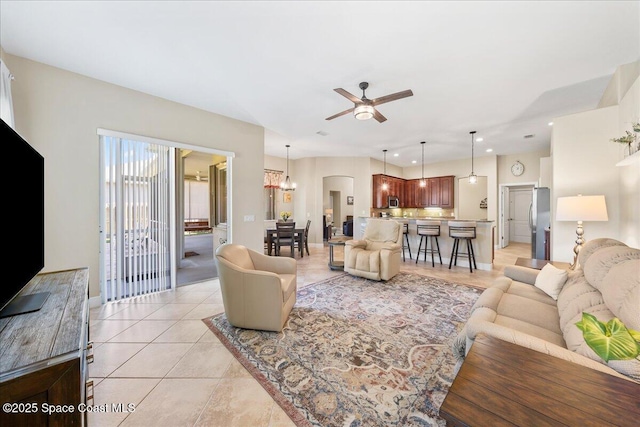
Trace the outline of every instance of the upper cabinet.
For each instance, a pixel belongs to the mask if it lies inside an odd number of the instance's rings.
[[[399,197],[400,208],[422,208],[429,207],[454,208],[454,176],[447,176],[427,178],[427,185],[423,187],[420,186],[420,179],[415,179],[407,180],[400,178],[379,174],[375,174],[372,180],[372,192],[373,208],[388,208],[388,196]],[[383,184],[385,181],[388,186],[388,190],[383,190]]]
[[[439,182],[440,198],[440,208],[454,208],[454,176],[444,176],[437,178]]]
[[[404,204],[405,190],[404,179],[382,174],[377,174],[372,176],[372,196],[373,208],[388,208],[389,196],[399,198],[399,207],[405,207]],[[385,182],[387,185],[387,189],[382,189]]]

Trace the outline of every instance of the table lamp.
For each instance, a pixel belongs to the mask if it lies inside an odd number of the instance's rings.
[[[557,201],[556,218],[557,221],[577,221],[576,238],[575,245],[573,249],[574,255],[574,261],[570,268],[572,271],[578,267],[578,255],[585,241],[583,237],[584,233],[583,226],[583,221],[608,221],[608,217],[604,195],[586,196],[579,195],[577,196],[559,197]]]
[[[329,208],[330,209],[325,209],[325,214],[327,218],[327,223],[333,222],[331,220],[333,213],[333,209]]]

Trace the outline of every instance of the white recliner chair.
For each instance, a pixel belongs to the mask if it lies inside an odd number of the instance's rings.
[[[297,281],[297,262],[294,258],[286,257],[271,257],[236,244],[225,244],[217,247],[215,259],[218,271],[225,313],[230,325],[241,328],[280,332],[283,328],[296,301]]]
[[[403,225],[397,221],[371,218],[367,222],[362,240],[350,240],[345,243],[345,257],[344,270],[352,275],[374,280],[388,280],[395,276],[400,270],[402,250]]]

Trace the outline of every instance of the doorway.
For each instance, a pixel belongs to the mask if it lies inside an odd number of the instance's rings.
[[[529,220],[529,214],[532,201],[532,193],[536,183],[526,183],[522,184],[500,184],[500,210],[499,215],[500,221],[499,228],[500,248],[507,248],[511,242],[531,245],[531,230]]]
[[[192,152],[194,147],[179,143],[98,128],[100,143],[100,177],[101,185],[99,190],[100,206],[100,286],[102,303],[176,288],[180,260],[185,258],[184,186],[185,168],[179,153]],[[228,231],[231,236],[232,224],[227,219],[231,210],[230,190],[232,185],[231,176],[225,176],[224,206],[219,204],[219,212],[223,211],[225,239]],[[233,153],[198,147],[207,156],[223,159],[227,170],[231,171]],[[213,249],[207,256],[207,265],[214,267]],[[189,284],[199,280],[189,279]],[[212,237],[205,236],[210,242]]]
[[[220,233],[224,232],[223,240],[226,240],[227,210],[227,157],[215,154],[187,149],[178,149],[179,160],[177,170],[183,186],[178,186],[178,193],[182,195],[178,200],[183,200],[182,205],[178,204],[178,217],[182,219],[178,223],[178,253],[176,285],[182,286],[216,278],[218,274],[215,264],[214,254],[215,250],[219,245]]]
[[[323,214],[327,217],[326,221],[333,223],[333,231],[337,235],[343,235],[343,223],[350,217],[352,218],[354,213],[353,198],[353,194],[354,178],[349,176],[327,176],[323,178]],[[327,212],[331,212],[329,220]]]

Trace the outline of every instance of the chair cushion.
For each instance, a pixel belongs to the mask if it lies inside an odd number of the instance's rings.
[[[378,242],[397,242],[399,235],[402,236],[401,232],[402,224],[396,221],[390,220],[368,220],[365,232],[364,239],[369,241]]]
[[[358,248],[354,248],[349,253],[349,257],[346,261],[346,265],[353,269],[360,271],[378,273],[380,270],[380,261],[379,250],[372,251]]]

